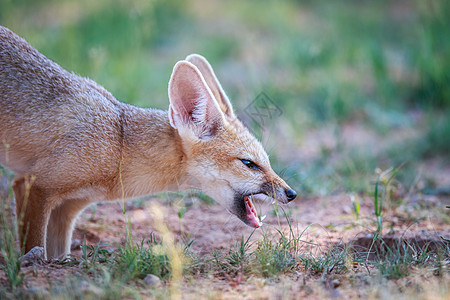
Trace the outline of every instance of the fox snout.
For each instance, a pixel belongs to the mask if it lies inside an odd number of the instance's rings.
[[[282,186],[282,185],[277,186],[276,184],[269,182],[267,182],[261,185],[261,191],[266,195],[272,198],[276,201],[280,201],[282,203],[286,203],[290,202],[296,198],[297,197],[297,193],[287,185]]]

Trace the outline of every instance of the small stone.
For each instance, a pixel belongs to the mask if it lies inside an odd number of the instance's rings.
[[[339,287],[341,283],[340,282],[338,279],[335,279],[331,281],[331,285],[334,289],[335,288]]]
[[[32,296],[38,298],[46,298],[48,295],[49,297],[49,292],[45,289],[41,287],[31,287],[27,289],[27,292]]]
[[[353,209],[349,206],[343,206],[342,208],[342,212],[345,214],[351,214],[352,210]]]
[[[32,265],[33,264],[38,263],[42,263],[42,260],[43,262],[45,256],[45,252],[43,247],[36,246],[19,259],[24,266]]]
[[[94,285],[90,283],[85,280],[83,280],[78,283],[78,287],[81,292],[85,295],[97,296],[101,298],[104,294],[104,292],[101,288]]]
[[[80,249],[81,245],[81,240],[77,239],[73,239],[71,243],[71,250],[76,250]]]
[[[155,286],[159,285],[160,281],[160,279],[159,277],[152,274],[147,274],[145,278],[144,279],[145,284],[153,286]]]
[[[79,290],[83,292],[83,293],[87,291],[89,287],[89,283],[87,281],[83,280],[79,282],[78,285]]]

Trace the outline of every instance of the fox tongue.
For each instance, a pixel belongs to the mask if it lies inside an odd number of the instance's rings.
[[[245,196],[244,198],[245,204],[247,221],[248,221],[250,226],[257,228],[259,228],[262,224],[258,217],[256,210],[252,202],[251,197],[252,196]]]

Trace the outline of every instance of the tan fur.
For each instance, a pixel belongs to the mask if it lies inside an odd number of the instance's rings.
[[[170,112],[135,107],[118,101],[102,87],[90,80],[68,72],[41,54],[24,40],[6,28],[0,27],[0,164],[7,166],[16,174],[13,185],[19,221],[19,234],[27,252],[35,246],[44,246],[48,257],[59,257],[70,252],[71,235],[76,218],[85,207],[92,202],[134,197],[162,191],[194,188],[203,190],[244,221],[241,199],[245,195],[263,193],[287,203],[286,190],[291,189],[273,171],[263,147],[236,118],[230,103],[207,61],[199,55],[191,55],[176,64],[169,85]],[[238,159],[249,159],[261,166],[261,171],[250,170]]]

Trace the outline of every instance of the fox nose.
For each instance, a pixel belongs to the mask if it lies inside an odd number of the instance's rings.
[[[297,195],[295,191],[291,189],[287,189],[289,190],[285,190],[285,193],[289,202],[295,199]]]

